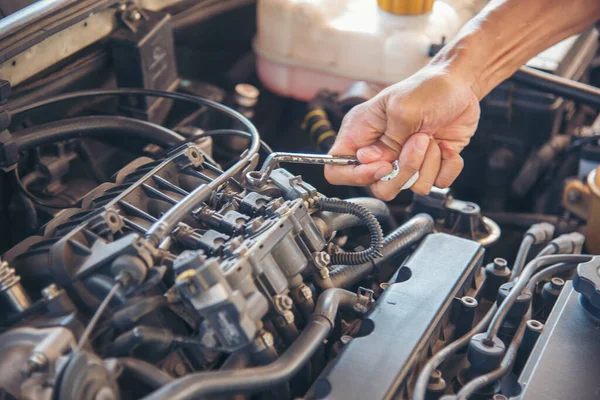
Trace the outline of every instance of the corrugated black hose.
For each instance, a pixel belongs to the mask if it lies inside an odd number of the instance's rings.
[[[373,261],[358,265],[340,265],[330,272],[330,277],[334,287],[348,288],[362,279],[377,266],[397,256],[401,253],[417,243],[425,236],[434,231],[434,222],[431,216],[427,214],[418,214],[387,236],[383,242],[382,257]]]
[[[369,230],[371,243],[370,247],[362,251],[354,252],[334,252],[331,256],[331,261],[333,265],[356,265],[370,262],[377,258],[382,256],[383,242],[383,233],[380,225],[373,213],[361,205],[338,199],[322,198],[318,201],[320,211],[330,211],[330,212],[351,214],[359,218],[361,221]]]

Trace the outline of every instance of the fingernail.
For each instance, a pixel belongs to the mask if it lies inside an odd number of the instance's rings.
[[[383,154],[382,150],[380,149],[376,146],[367,146],[369,147],[365,147],[358,150],[357,155],[363,158],[363,157],[368,159],[375,160],[379,159]]]
[[[378,180],[379,180],[392,172],[392,167],[390,166],[386,166],[388,167],[382,167],[377,170],[374,174],[374,178]]]
[[[416,138],[415,145],[415,149],[417,152],[422,154],[425,153],[429,145],[429,137],[428,137],[424,135],[420,135]]]

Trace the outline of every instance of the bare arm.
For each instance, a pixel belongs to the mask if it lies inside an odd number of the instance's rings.
[[[436,64],[446,64],[453,73],[469,76],[473,79],[474,89],[480,99],[500,83],[509,77],[521,66],[533,57],[554,44],[584,30],[600,19],[600,0],[494,0],[464,27],[450,45],[441,51],[431,63]]]
[[[354,108],[345,118],[331,154],[357,155],[363,166],[330,166],[325,169],[326,178],[333,184],[364,186],[369,185],[376,196],[386,200],[393,199],[412,175],[419,170],[420,178],[411,189],[417,193],[428,193],[432,186],[447,187],[456,179],[463,167],[463,161],[459,154],[474,134],[479,120],[479,100],[535,55],[559,41],[585,29],[600,18],[600,0],[493,0],[482,12],[464,26],[455,39],[444,48],[429,65],[406,80],[389,87],[371,100]],[[399,160],[400,173],[390,181],[377,180],[391,171],[393,160]]]

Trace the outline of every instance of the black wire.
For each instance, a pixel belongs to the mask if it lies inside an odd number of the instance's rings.
[[[210,107],[240,122],[252,133],[258,136],[258,132],[253,124],[245,117],[236,111],[226,106],[215,101],[188,94],[147,89],[127,88],[118,88],[114,89],[98,89],[72,92],[63,94],[45,99],[20,107],[6,109],[11,117],[45,106],[69,100],[79,99],[85,97],[136,95],[151,97],[167,98]]]
[[[121,282],[117,282],[113,287],[99,306],[93,316],[89,322],[80,338],[76,348],[75,352],[79,352],[87,341],[93,330],[97,324],[100,318],[104,312],[108,308],[109,304],[112,299],[117,293],[121,286]]]
[[[120,88],[116,89],[102,89],[72,92],[41,100],[36,102],[12,109],[7,110],[11,117],[42,107],[60,102],[86,97],[130,95],[137,95],[166,98],[207,106],[217,110],[242,123],[251,133],[234,130],[217,130],[205,132],[200,135],[196,135],[177,145],[178,147],[190,141],[194,141],[207,136],[227,135],[245,136],[252,138],[252,133],[258,134],[253,124],[246,118],[234,110],[215,101],[196,96],[180,93],[168,92],[156,90],[127,88]],[[21,182],[18,173],[15,168],[15,179],[17,184],[26,197],[40,206],[55,209],[64,209],[74,207],[77,203],[66,205],[59,205],[47,202],[40,199],[27,190]],[[261,140],[261,148],[268,153],[272,152],[271,148]],[[167,152],[174,151],[172,149]]]
[[[76,202],[64,205],[60,205],[45,201],[34,195],[28,190],[22,182],[19,175],[18,170],[18,164],[15,165],[14,172],[14,176],[15,182],[21,191],[28,199],[32,201],[39,206],[54,209],[64,209],[71,208],[76,206],[78,202]]]
[[[213,130],[205,131],[196,135],[191,136],[187,138],[183,141],[172,147],[164,151],[155,157],[155,159],[159,159],[167,157],[171,154],[181,149],[184,145],[201,139],[205,137],[226,136],[236,136],[251,139],[251,134],[247,132],[233,129],[217,129]],[[262,140],[260,140],[261,150],[263,150],[267,155],[272,153],[273,151],[269,145]]]

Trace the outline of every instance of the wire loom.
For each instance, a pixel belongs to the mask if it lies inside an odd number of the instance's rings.
[[[321,198],[318,203],[320,211],[326,211],[349,214],[356,216],[369,230],[371,243],[370,247],[362,251],[356,252],[332,252],[331,256],[332,264],[337,265],[357,265],[370,262],[379,257],[382,257],[383,241],[383,233],[380,225],[376,218],[369,210],[362,206],[357,204],[337,199],[325,198]]]

